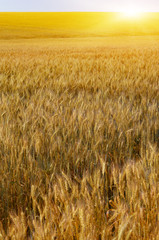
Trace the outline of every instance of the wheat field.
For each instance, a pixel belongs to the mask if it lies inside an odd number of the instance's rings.
[[[159,240],[159,95],[159,36],[118,37],[78,38],[6,39],[0,40],[0,240],[23,240],[28,239],[45,240]]]

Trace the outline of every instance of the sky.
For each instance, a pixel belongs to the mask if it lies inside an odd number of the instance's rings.
[[[70,12],[74,11],[91,12],[101,12],[99,11],[108,12],[130,11],[132,10],[152,12],[159,12],[159,0],[0,0],[0,12]]]

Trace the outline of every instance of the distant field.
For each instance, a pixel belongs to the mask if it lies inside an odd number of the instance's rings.
[[[116,13],[77,13],[72,13],[0,13],[0,38],[6,39],[11,38],[30,38],[63,37],[86,37],[94,36],[127,35],[154,35],[159,34],[159,13],[145,13],[141,19],[132,20],[123,18],[122,14]]]

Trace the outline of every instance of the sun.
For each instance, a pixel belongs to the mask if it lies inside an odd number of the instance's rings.
[[[136,9],[125,9],[125,10],[121,12],[121,13],[124,18],[128,18],[133,19],[138,18],[142,16],[142,12]]]
[[[132,10],[127,10],[129,11],[124,11],[123,14],[127,17],[134,17],[138,16],[139,12]]]

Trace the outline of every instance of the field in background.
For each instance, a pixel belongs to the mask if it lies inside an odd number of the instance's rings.
[[[108,36],[129,35],[159,35],[159,13],[144,13],[140,18],[132,19],[126,18],[120,13],[98,13],[76,12],[68,13],[64,12],[62,13],[0,13],[0,38],[6,39],[29,38],[55,38],[62,37],[62,38],[69,37],[67,38],[74,37]]]
[[[6,18],[0,41],[0,239],[71,240],[151,240],[159,240],[159,234],[159,91],[159,36],[103,37],[65,38],[47,38],[42,30],[42,39],[38,39],[38,31],[23,31],[19,23],[19,31],[10,20],[7,33]],[[33,39],[21,39],[32,36],[33,32],[37,36]]]

